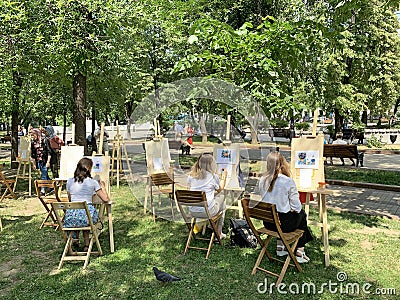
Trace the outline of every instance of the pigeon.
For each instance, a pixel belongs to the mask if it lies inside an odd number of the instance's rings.
[[[180,281],[181,279],[165,272],[159,270],[155,267],[153,267],[153,270],[156,277],[158,281],[165,283],[166,282]]]

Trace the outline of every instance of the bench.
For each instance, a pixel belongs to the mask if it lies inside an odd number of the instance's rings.
[[[2,143],[11,142],[12,138],[10,135],[5,135],[7,136],[3,136],[0,138],[0,142]]]
[[[335,144],[324,144],[324,148],[323,155],[324,157],[349,158],[356,159],[356,166],[358,167],[360,163],[361,168],[363,165],[364,152],[359,152],[357,149],[357,145]]]

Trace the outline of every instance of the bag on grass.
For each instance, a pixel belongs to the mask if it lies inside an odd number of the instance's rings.
[[[242,248],[244,247],[255,248],[257,247],[257,240],[254,234],[250,228],[246,220],[240,219],[235,219],[231,218],[230,221],[230,235],[231,245],[234,246],[238,246]]]

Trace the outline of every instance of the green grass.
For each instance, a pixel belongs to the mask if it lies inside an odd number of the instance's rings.
[[[15,200],[7,200],[0,204],[4,230],[0,234],[0,299],[208,299],[395,299],[397,296],[378,296],[363,294],[351,296],[347,294],[331,294],[326,286],[324,293],[315,295],[301,294],[295,296],[279,294],[275,289],[273,295],[257,293],[257,286],[266,279],[269,284],[274,279],[259,272],[255,275],[250,274],[260,250],[231,247],[227,239],[223,246],[215,245],[209,259],[205,261],[205,252],[191,250],[186,256],[182,256],[187,235],[185,224],[158,219],[154,225],[150,214],[143,215],[143,208],[137,199],[143,201],[144,189],[143,183],[133,188],[135,198],[128,186],[112,187],[115,247],[115,253],[110,254],[107,225],[100,238],[104,253],[102,257],[92,256],[87,271],[82,271],[82,263],[65,263],[61,271],[56,271],[63,248],[63,243],[60,233],[50,228],[38,229],[45,213],[35,213],[33,205],[37,199],[22,198]],[[303,273],[298,273],[290,267],[284,279],[285,284],[296,283],[301,286],[303,282],[312,283],[319,287],[330,282],[337,283],[337,272],[346,272],[348,278],[347,283],[371,284],[371,291],[377,288],[396,288],[400,294],[400,252],[395,250],[400,248],[400,222],[389,219],[329,211],[331,266],[326,269],[323,265],[323,254],[319,228],[310,226],[317,239],[306,246],[311,262],[303,266]],[[151,269],[154,265],[183,279],[179,282],[161,285],[155,279]],[[232,211],[227,211],[224,231],[228,230],[228,218],[233,215]],[[263,265],[267,264],[275,271],[279,271],[280,266],[263,261]],[[316,211],[311,210],[311,217],[316,218]]]
[[[344,180],[348,181],[357,182],[373,183],[377,184],[394,185],[399,185],[399,172],[395,171],[381,170],[367,169],[353,168],[345,169],[342,167],[329,166],[325,166],[325,178],[328,179]]]

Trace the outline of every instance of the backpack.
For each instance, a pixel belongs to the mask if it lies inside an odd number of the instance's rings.
[[[55,135],[54,137],[49,140],[50,144],[50,148],[54,150],[60,150],[62,145],[64,145],[64,141],[62,139]]]
[[[231,218],[230,221],[230,237],[231,245],[234,246],[238,246],[242,248],[244,247],[249,248],[256,248],[257,246],[257,238],[249,227],[249,226],[246,220],[242,219],[235,219]]]

